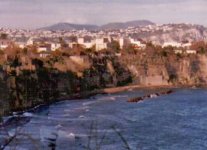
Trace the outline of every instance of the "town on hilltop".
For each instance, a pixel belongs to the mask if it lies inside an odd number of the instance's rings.
[[[200,41],[207,42],[207,29],[203,26],[187,24],[168,24],[162,25],[150,24],[148,25],[122,28],[118,29],[102,29],[88,30],[84,29],[74,30],[76,29],[68,30],[51,30],[50,28],[46,28],[37,30],[15,29],[10,29],[0,28],[1,37],[0,42],[0,49],[4,50],[11,45],[18,47],[23,49],[29,46],[35,46],[37,51],[41,57],[45,57],[51,54],[50,52],[58,50],[64,48],[72,49],[80,47],[86,49],[92,49],[98,51],[110,48],[114,49],[116,52],[116,49],[121,49],[131,47],[137,50],[145,49],[147,43],[150,42],[155,45],[159,45],[163,47],[174,47],[174,53],[183,53],[196,54],[197,50],[191,47],[193,42]]]

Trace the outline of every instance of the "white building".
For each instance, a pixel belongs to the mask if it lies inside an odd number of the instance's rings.
[[[37,52],[40,52],[38,53],[42,52],[46,52],[47,51],[47,47],[41,47],[43,46],[37,48]]]
[[[60,48],[61,48],[61,44],[59,43],[51,43],[51,51],[55,51]]]
[[[146,44],[142,44],[141,41],[131,38],[129,38],[131,44],[132,44],[141,48],[145,48],[146,46]]]
[[[108,42],[109,42],[108,38],[98,38],[95,40],[96,50],[96,51],[100,51],[101,50],[109,48],[108,47]]]
[[[125,48],[123,47],[131,43],[129,39],[127,38],[125,38],[121,37],[120,39],[119,37],[118,43],[119,41],[120,49],[121,49]]]
[[[120,38],[119,41],[120,48],[123,49],[124,45],[124,38]]]
[[[189,54],[196,54],[198,52],[195,50],[186,50],[186,53]]]
[[[180,49],[177,49],[173,51],[175,52],[173,53],[178,54],[182,54],[183,52],[184,51]]]
[[[79,44],[76,42],[69,42],[68,45],[70,48],[73,48]]]
[[[43,52],[39,52],[39,56],[43,58],[47,58],[45,57],[50,56],[50,53],[45,51],[41,51]]]
[[[47,52],[51,51],[51,45],[49,44],[44,44],[46,45],[41,45],[37,47],[37,51],[38,53],[43,52]]]
[[[90,39],[87,40],[83,37],[79,38],[78,39],[78,44],[83,45],[84,48],[90,48],[94,46],[95,44],[94,40]]]
[[[34,43],[34,42],[33,38],[29,38],[26,44],[27,45],[33,45]]]
[[[166,42],[161,46],[164,47],[170,46],[175,47],[182,47],[182,44],[177,42],[171,41],[173,42]]]
[[[190,48],[190,46],[193,44],[189,43],[185,43],[180,46]]]
[[[84,38],[82,37],[80,37],[76,40],[78,40],[78,44],[84,44]]]

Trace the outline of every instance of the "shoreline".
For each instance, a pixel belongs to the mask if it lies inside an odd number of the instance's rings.
[[[125,85],[127,86],[111,87],[100,89],[90,91],[86,91],[78,93],[77,93],[70,95],[62,96],[50,102],[40,103],[38,103],[33,106],[25,108],[11,110],[10,112],[2,116],[2,117],[4,116],[13,115],[13,113],[18,114],[22,114],[25,112],[32,112],[38,109],[39,108],[48,106],[57,102],[59,102],[69,100],[79,100],[89,98],[92,96],[99,94],[112,94],[122,92],[129,90],[142,89],[157,89],[168,88],[172,89],[183,88],[207,88],[206,86],[198,86],[198,87],[193,85],[183,86],[165,85]]]
[[[77,93],[70,95],[63,96],[56,99],[50,102],[44,103],[34,104],[36,105],[27,108],[23,108],[18,110],[11,110],[6,114],[0,117],[16,117],[17,120],[19,115],[20,119],[22,115],[23,117],[24,115],[24,113],[35,113],[47,107],[49,107],[49,105],[54,104],[58,102],[64,101],[69,100],[67,101],[74,100],[79,100],[89,98],[98,94],[112,94],[126,91],[142,89],[148,90],[159,89],[171,89],[188,88],[207,88],[206,86],[195,86],[191,85],[185,86],[181,86],[163,85],[153,85],[155,86],[149,85],[125,85],[127,86],[112,87],[88,91]],[[0,119],[0,128],[5,127],[8,122],[7,122],[8,120],[4,122],[2,119],[2,123]],[[25,117],[27,117],[26,115]]]
[[[147,89],[164,88],[178,88],[178,87],[167,85],[161,85],[153,86],[149,85],[151,86],[139,85],[128,85],[124,86],[114,87],[99,89],[90,91],[87,91],[83,92],[68,96],[62,97],[57,99],[57,101],[68,100],[72,100],[70,99],[76,100],[76,99],[78,100],[86,98],[99,94],[112,94],[122,92],[127,90],[142,89]]]

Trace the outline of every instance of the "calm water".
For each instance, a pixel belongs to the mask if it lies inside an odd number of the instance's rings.
[[[63,150],[80,150],[88,148],[94,149],[99,145],[104,150],[119,150],[126,149],[125,145],[121,137],[125,139],[132,150],[207,150],[207,90],[203,89],[181,89],[172,94],[148,100],[138,103],[127,103],[128,98],[146,94],[146,91],[142,90],[134,91],[129,91],[117,94],[109,95],[98,95],[92,98],[85,100],[66,101],[54,104],[43,111],[33,114],[24,114],[31,119],[26,124],[20,125],[17,129],[13,128],[8,128],[6,132],[1,131],[0,136],[1,138],[5,138],[7,133],[11,135],[18,130],[19,135],[16,141],[11,144],[11,147],[7,147],[9,150],[12,146],[19,150],[28,149],[49,149],[48,146],[49,141],[56,140],[52,142],[56,144],[56,148]]]

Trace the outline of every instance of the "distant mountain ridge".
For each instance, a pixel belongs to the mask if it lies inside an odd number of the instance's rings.
[[[46,27],[41,28],[38,30],[50,30],[54,31],[59,30],[63,30],[67,31],[74,30],[84,30],[82,29],[91,30],[102,30],[119,29],[126,29],[128,27],[134,27],[143,26],[152,25],[156,24],[152,22],[147,20],[136,20],[134,21],[123,22],[119,22],[109,23],[101,26],[86,24],[80,24],[64,23],[59,23]]]
[[[64,23],[59,23],[46,27],[40,28],[40,30],[55,30],[53,31],[60,30],[67,30],[65,31],[72,30],[80,30],[84,29],[89,30],[95,30],[99,28],[99,27],[95,25],[84,24],[80,24]]]
[[[44,29],[51,30],[70,30],[74,29],[78,30],[82,29],[93,30],[109,30],[124,29],[128,27],[136,27],[133,29],[128,30],[130,31],[125,31],[121,34],[127,34],[127,35],[136,39],[141,39],[144,41],[152,41],[156,44],[161,45],[165,43],[185,43],[197,41],[207,41],[207,28],[201,25],[193,24],[180,23],[170,24],[166,24],[156,25],[151,22],[149,22],[145,20],[146,21],[133,21],[122,23],[110,23],[102,26],[88,25],[76,25],[67,23],[63,23],[48,27]],[[115,34],[119,33],[119,31],[118,30]],[[147,25],[152,25],[150,26]]]

